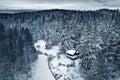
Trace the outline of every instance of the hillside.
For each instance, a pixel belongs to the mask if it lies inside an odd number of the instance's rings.
[[[32,37],[32,38],[31,42],[35,42],[38,40],[42,40],[46,41],[46,49],[51,49],[53,45],[54,46],[59,44],[60,43],[61,44],[61,48],[60,53],[65,55],[71,59],[72,57],[68,55],[66,55],[66,51],[72,49],[76,50],[77,52],[77,56],[73,61],[77,59],[82,61],[80,63],[81,65],[79,71],[81,73],[82,73],[85,80],[117,80],[120,76],[120,25],[120,14],[119,10],[99,9],[101,10],[92,11],[88,11],[62,10],[54,9],[52,10],[44,10],[32,12],[28,12],[12,13],[13,14],[7,13],[0,13],[0,24],[5,26],[5,31],[6,31],[5,35],[0,34],[0,36],[4,36],[6,37],[6,33],[7,35],[9,29],[17,29],[19,34],[25,29],[27,29],[30,33]],[[8,42],[3,39],[2,37],[0,43],[1,43]],[[0,56],[3,55],[1,52]],[[27,39],[29,40],[30,39],[26,38]],[[68,79],[67,79],[65,80],[70,80]]]

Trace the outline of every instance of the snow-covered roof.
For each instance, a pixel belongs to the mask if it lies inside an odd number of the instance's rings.
[[[74,50],[69,50],[68,49],[67,54],[72,55],[74,55],[76,51]]]

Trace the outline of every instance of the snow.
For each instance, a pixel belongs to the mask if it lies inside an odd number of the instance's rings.
[[[67,54],[74,55],[76,51],[74,50],[69,50],[68,49]]]
[[[96,48],[97,46],[100,50],[101,49],[103,48],[98,44],[96,44]]]
[[[80,65],[79,66],[80,61],[78,60],[72,60],[69,58],[64,54],[60,54],[59,51],[60,45],[56,46],[53,46],[52,49],[48,50],[45,48],[46,42],[43,40],[39,40],[35,43],[34,44],[34,48],[35,46],[36,50],[41,51],[43,54],[38,55],[38,59],[34,64],[32,67],[32,71],[33,75],[31,76],[33,76],[33,80],[55,80],[54,78],[55,76],[57,79],[58,80],[66,80],[64,79],[68,80],[70,79],[71,80],[84,80],[80,75],[79,69]],[[74,50],[69,50],[68,49],[67,54],[74,55],[76,51]],[[52,59],[49,60],[48,58],[50,58],[50,56],[53,56]],[[46,55],[47,53],[47,57]],[[54,74],[54,77],[53,76]]]
[[[61,57],[57,58],[58,57],[53,58],[50,62],[50,68],[53,74],[58,76],[58,80],[84,80],[80,75],[79,69],[80,65],[79,62],[80,64],[80,60],[76,60],[74,61],[66,57],[66,55],[60,54],[58,55]],[[68,66],[71,65],[73,66]],[[59,65],[60,64],[62,65]]]
[[[49,69],[48,65],[47,56],[43,55],[39,55],[38,58],[38,60],[33,64],[32,69],[32,80],[55,80]]]
[[[56,56],[59,51],[59,45],[57,46],[53,46],[52,49],[48,50],[45,48],[46,42],[44,40],[41,40],[37,41],[34,45],[36,49],[37,50],[41,51],[44,55],[45,53],[49,55]]]
[[[52,74],[49,69],[48,64],[48,57],[44,55],[46,52],[46,54],[55,56],[59,51],[59,46],[53,46],[53,48],[49,50],[45,49],[46,42],[44,40],[40,40],[35,43],[34,44],[35,49],[42,52],[44,54],[42,54],[38,55],[38,59],[37,60],[32,66],[32,80],[55,80]]]
[[[65,57],[67,56],[61,55],[59,59],[56,57],[52,59],[50,63],[53,64],[50,66],[54,67],[58,67],[60,63],[61,64],[64,65],[73,64],[73,61],[71,59],[67,58]]]

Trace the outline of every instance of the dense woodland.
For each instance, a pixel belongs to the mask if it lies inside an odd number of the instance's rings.
[[[13,74],[4,72],[8,69],[8,71],[6,72],[12,72],[17,71],[18,73],[20,68],[21,69],[26,68],[26,66],[20,66],[15,69],[7,68],[7,64],[11,67],[16,65],[21,64],[21,63],[16,61],[21,60],[20,58],[23,58],[23,55],[32,54],[27,57],[29,59],[27,63],[23,61],[27,61],[23,59],[22,64],[25,65],[30,63],[28,62],[33,62],[31,60],[35,61],[34,60],[32,56],[34,55],[32,51],[29,51],[29,49],[34,51],[33,47],[32,46],[33,42],[39,39],[42,39],[46,41],[48,46],[46,47],[49,49],[54,45],[61,43],[62,47],[61,51],[64,55],[67,49],[74,49],[78,51],[79,53],[78,58],[83,60],[82,61],[80,69],[80,73],[84,74],[84,76],[85,80],[115,80],[120,77],[120,14],[119,10],[112,10],[104,9],[93,11],[82,11],[58,10],[54,9],[56,10],[45,10],[33,12],[25,12],[8,14],[6,13],[0,13],[0,23],[1,21],[0,28],[0,62],[4,63],[0,65],[2,69],[0,69],[0,74],[1,78],[7,74],[13,75]],[[0,79],[1,80],[15,80],[11,78],[12,79]],[[6,58],[10,60],[6,61]],[[32,53],[27,53],[28,51]]]
[[[22,28],[19,30],[16,29],[18,28],[8,28],[6,31],[4,25],[0,23],[0,80],[18,80],[19,77],[19,80],[23,80],[21,79],[27,80],[28,76],[31,77],[30,71],[29,73],[31,66],[29,65],[37,59],[37,54],[34,53],[36,52],[34,47],[33,44],[32,40],[32,36],[27,28]]]

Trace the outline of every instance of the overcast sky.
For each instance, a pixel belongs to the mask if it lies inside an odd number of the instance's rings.
[[[106,8],[115,9],[119,9],[120,7],[120,0],[0,0],[0,9],[70,9],[83,10],[87,10],[85,9],[89,10],[93,9]]]

